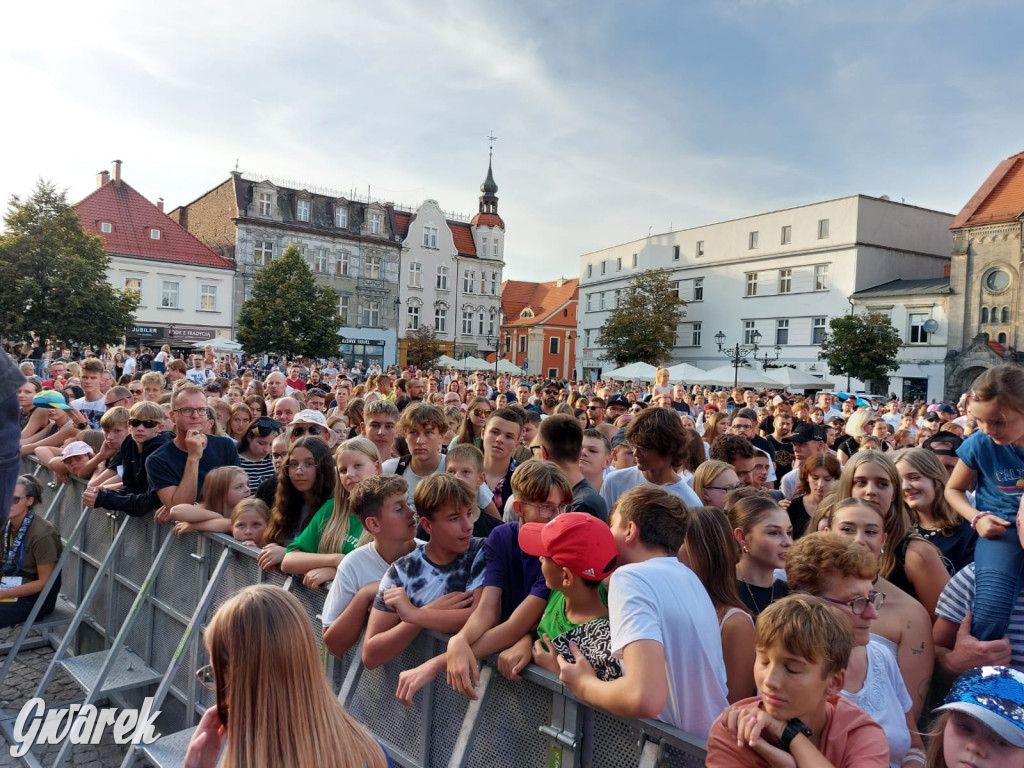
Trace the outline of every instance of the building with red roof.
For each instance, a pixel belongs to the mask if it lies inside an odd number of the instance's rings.
[[[502,286],[502,303],[506,320],[502,327],[505,351],[509,360],[529,373],[555,379],[575,378],[577,308],[579,293],[579,278],[553,280],[540,283],[520,281],[506,281]]]
[[[74,206],[84,229],[102,238],[110,260],[107,277],[115,287],[134,291],[141,295],[135,323],[126,340],[131,345],[160,345],[165,343],[180,349],[190,348],[195,342],[217,337],[232,338],[234,264],[203,243],[163,212],[162,198],[153,204],[121,177],[121,160],[114,160],[111,171],[98,173],[96,189]]]
[[[950,317],[961,322],[951,324],[946,362],[946,399],[955,399],[968,390],[975,377],[988,367],[1008,360],[1024,362],[1020,319],[1024,310],[1020,268],[1024,236],[1024,159],[1024,151],[1001,161],[950,224],[953,237],[953,249],[950,270]]]
[[[478,212],[472,219],[444,212],[436,200],[426,200],[413,212],[395,211],[396,236],[402,243],[401,278],[398,282],[399,309],[405,314],[398,322],[399,363],[406,366],[409,340],[424,327],[431,328],[443,354],[458,358],[492,354],[500,346],[502,321],[501,288],[504,263],[505,225],[498,213],[497,186],[490,160],[487,175],[481,187]]]

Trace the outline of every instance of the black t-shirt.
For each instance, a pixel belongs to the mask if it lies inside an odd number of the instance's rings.
[[[690,406],[685,402],[672,400],[671,405],[672,409],[680,413],[691,414]]]
[[[780,441],[769,435],[765,439],[771,447],[770,453],[775,464],[776,476],[780,482],[782,477],[792,469],[794,460],[794,455],[791,444]]]
[[[569,507],[569,511],[587,513],[605,522],[609,521],[607,504],[603,498],[593,487],[586,478],[582,478],[578,484],[573,487],[573,500]]]
[[[145,460],[150,490],[157,491],[163,488],[179,485],[184,472],[188,454],[180,449],[171,441],[162,446]],[[211,470],[218,467],[238,465],[238,457],[237,444],[230,438],[207,434],[207,445],[200,460],[197,481],[197,499],[201,491],[206,474]]]

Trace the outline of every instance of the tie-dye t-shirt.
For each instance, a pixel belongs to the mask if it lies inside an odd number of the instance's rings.
[[[426,554],[426,544],[419,544],[413,551],[394,562],[389,568],[381,582],[373,607],[381,611],[394,612],[385,605],[383,597],[385,590],[393,586],[404,587],[411,602],[418,607],[422,607],[439,597],[452,592],[471,591],[482,586],[485,572],[484,538],[472,538],[468,549],[446,565],[439,565],[430,561]]]

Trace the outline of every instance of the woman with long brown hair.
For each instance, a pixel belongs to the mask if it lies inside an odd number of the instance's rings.
[[[260,585],[247,587],[221,606],[203,634],[211,663],[196,672],[201,684],[216,692],[216,704],[205,712],[191,740],[184,762],[185,768],[214,768],[224,744],[224,768],[384,768],[391,763],[380,745],[340,706],[324,674],[310,622],[297,598],[279,587]]]

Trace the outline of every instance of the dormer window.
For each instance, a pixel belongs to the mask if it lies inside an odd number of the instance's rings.
[[[309,200],[300,200],[297,201],[296,208],[296,217],[298,221],[306,222],[310,222],[310,212],[311,206]]]
[[[111,222],[104,221],[100,223],[100,228],[102,233],[111,233],[113,228]]]
[[[270,192],[260,192],[258,196],[258,211],[260,216],[270,216],[272,213],[272,200]]]
[[[154,240],[161,240],[161,230],[154,228],[150,228],[150,238]]]
[[[335,204],[335,225],[337,228],[348,229],[348,211],[347,207],[341,204]]]

